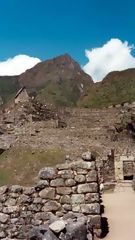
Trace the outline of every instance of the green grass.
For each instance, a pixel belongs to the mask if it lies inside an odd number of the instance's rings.
[[[42,151],[34,150],[30,148],[24,148],[20,147],[22,148],[13,148],[7,151],[0,155],[0,185],[11,184],[30,185],[34,183],[34,180],[37,176],[40,169],[46,166],[53,166],[59,163],[63,163],[65,154],[64,153],[61,149],[47,149],[46,151]]]

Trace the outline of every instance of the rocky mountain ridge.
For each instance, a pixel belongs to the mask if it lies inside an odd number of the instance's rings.
[[[101,82],[95,83],[93,82],[92,78],[83,71],[77,62],[72,59],[68,54],[67,54],[39,63],[34,67],[28,70],[24,73],[18,76],[8,76],[0,77],[0,104],[6,103],[15,96],[16,92],[23,86],[25,86],[29,94],[33,94],[36,96],[37,100],[43,103],[50,103],[57,106],[65,106],[72,107],[70,106],[87,107],[106,107],[112,105],[120,104],[126,102],[131,102],[135,101],[135,69],[130,69],[122,71],[115,71],[108,74]]]

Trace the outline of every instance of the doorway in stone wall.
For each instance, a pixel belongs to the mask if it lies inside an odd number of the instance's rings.
[[[133,171],[134,165],[133,166],[133,161],[123,161],[123,179],[126,180],[133,180],[133,173],[134,175]]]

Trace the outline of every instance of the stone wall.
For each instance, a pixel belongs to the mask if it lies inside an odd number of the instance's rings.
[[[85,240],[86,239],[94,239],[94,236],[101,236],[101,228],[100,199],[98,179],[96,165],[90,153],[83,154],[83,159],[69,164],[67,163],[59,165],[54,168],[49,167],[42,169],[39,173],[39,180],[34,187],[9,186],[4,186],[0,188],[0,239],[44,239],[48,240],[53,239],[55,240],[60,239],[64,240],[77,239]],[[57,221],[64,221],[63,225],[64,227],[55,232],[56,229],[51,230],[50,224],[55,223],[56,219]],[[81,233],[81,226],[76,232],[72,226],[77,226],[82,222],[80,218],[84,220],[83,227],[83,232],[85,224],[85,231],[86,235]],[[54,234],[55,238],[48,237],[48,234]],[[41,232],[44,236],[44,238],[40,238]],[[32,233],[33,231],[35,235],[33,237]],[[77,238],[75,237],[79,234]]]
[[[104,191],[109,190],[114,190],[116,182],[115,175],[115,158],[114,151],[113,149],[109,151],[108,154],[107,154],[103,156],[98,158],[97,160],[98,174],[99,182],[102,183],[103,183],[103,187]]]

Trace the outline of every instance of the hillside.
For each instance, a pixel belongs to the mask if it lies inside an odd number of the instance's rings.
[[[63,55],[53,59],[41,62],[31,69],[28,70],[24,73],[19,76],[5,77],[0,77],[0,105],[3,100],[4,103],[9,101],[16,93],[21,86],[25,86],[29,94],[35,94],[37,100],[43,103],[50,103],[57,106],[69,106],[88,107],[105,107],[125,102],[130,102],[135,101],[135,69],[130,69],[122,71],[117,71],[109,73],[101,82],[97,83],[93,83],[92,78],[83,71],[78,63],[71,58],[68,54]]]
[[[129,70],[111,72],[102,80],[104,81],[94,84],[90,89],[89,87],[88,95],[83,98],[83,100],[78,103],[78,106],[89,107],[102,107],[111,105],[120,104],[126,102],[131,102],[135,101],[135,69],[127,69]]]
[[[3,103],[4,103],[10,100],[10,97],[11,99],[13,95],[17,92],[20,87],[19,85],[18,78],[17,76],[1,76],[0,79],[0,96],[2,99]]]
[[[73,60],[68,54],[66,54],[55,58],[51,60],[45,61],[38,64],[33,68],[27,71],[19,77],[19,82],[21,86],[26,86],[29,92],[36,91],[37,93],[37,99],[43,102],[49,102],[54,103],[57,105],[71,106],[76,105],[76,103],[82,96],[86,94],[88,88],[93,82],[90,76],[85,73],[81,68],[78,63]]]

